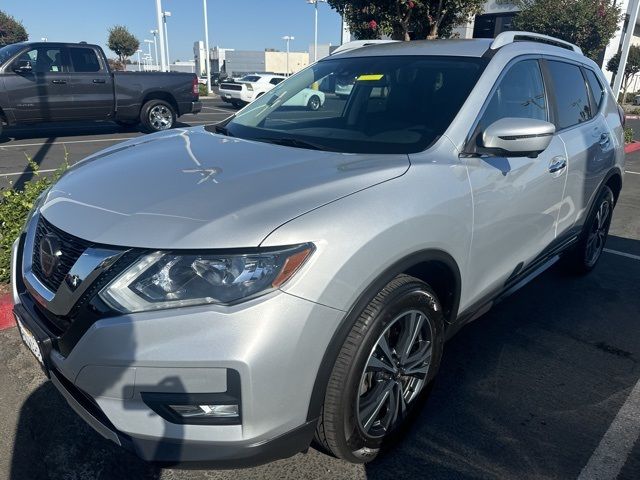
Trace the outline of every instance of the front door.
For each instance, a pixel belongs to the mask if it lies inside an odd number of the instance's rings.
[[[473,236],[465,287],[472,301],[480,299],[486,295],[503,287],[505,283],[524,270],[555,239],[557,222],[566,179],[566,154],[564,142],[555,134],[549,147],[535,158],[519,157],[484,156],[466,159],[473,198],[474,212]],[[529,118],[550,121],[547,96],[538,59],[527,59],[513,64],[499,81],[480,120],[477,131],[481,131],[500,118]]]
[[[65,117],[65,113],[71,106],[72,98],[68,81],[68,65],[62,47],[41,45],[40,46],[24,51],[13,63],[11,68],[7,69],[7,73],[4,78],[5,85],[16,122],[54,121]],[[24,72],[16,73],[13,69],[13,65],[17,65],[19,61],[28,61],[32,68],[30,72]]]

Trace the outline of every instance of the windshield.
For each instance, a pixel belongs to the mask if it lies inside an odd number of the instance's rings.
[[[4,47],[0,48],[0,65],[4,64],[4,63],[20,50],[24,47],[24,45],[16,44],[12,44]]]
[[[477,81],[487,61],[479,58],[420,56],[388,56],[359,58],[337,58],[320,61],[281,83],[238,113],[225,127],[224,133],[241,138],[298,147],[351,153],[413,153],[422,151],[442,135],[459,110]]]
[[[259,81],[261,77],[260,76],[256,76],[248,75],[249,76],[244,76],[241,80],[241,81],[246,82],[255,82]]]

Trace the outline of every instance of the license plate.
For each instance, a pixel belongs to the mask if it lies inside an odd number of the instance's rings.
[[[39,362],[44,366],[43,356],[41,350],[35,337],[24,325],[16,315],[16,321],[23,341]]]

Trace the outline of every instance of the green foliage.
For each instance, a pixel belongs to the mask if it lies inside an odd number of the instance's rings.
[[[629,50],[628,56],[623,76],[622,83],[624,93],[622,98],[629,103],[633,102],[633,97],[636,95],[632,95],[631,99],[628,99],[628,94],[626,92],[633,77],[635,75],[640,72],[640,46],[632,45]],[[619,67],[620,57],[620,53],[618,52],[609,60],[606,66],[607,70],[616,74]]]
[[[520,0],[521,12],[515,17],[515,29],[550,35],[578,45],[589,58],[596,59],[598,55],[607,45],[616,32],[618,23],[621,18],[620,2],[613,0]]]
[[[634,137],[634,132],[633,128],[629,127],[625,127],[624,130],[624,141],[625,143],[629,143],[633,141]]]
[[[38,165],[29,158],[29,165],[34,173],[34,178],[26,182],[21,190],[10,188],[1,192],[0,197],[0,283],[8,283],[10,279],[10,257],[12,244],[19,235],[26,221],[27,217],[39,195],[49,187],[68,167],[66,152],[63,165],[50,177],[45,177],[40,174]]]
[[[406,40],[445,38],[450,36],[453,28],[466,22],[471,15],[481,12],[485,0],[327,0],[331,7],[343,15],[353,35],[359,39],[367,39],[380,38],[385,35],[397,40]]]
[[[207,86],[206,84],[199,84],[198,86],[199,92],[199,96],[206,96],[208,95]]]
[[[10,44],[28,40],[28,35],[23,25],[13,17],[1,11],[0,12],[0,47]]]
[[[133,55],[138,50],[140,43],[138,39],[128,31],[126,27],[121,25],[117,25],[109,28],[109,35],[107,44],[108,48],[118,55],[119,60],[123,65],[127,58]]]

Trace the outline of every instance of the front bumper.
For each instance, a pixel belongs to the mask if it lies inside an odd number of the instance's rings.
[[[344,313],[279,291],[232,307],[206,306],[124,315],[101,319],[92,324],[66,356],[56,350],[52,332],[33,298],[21,289],[20,262],[14,259],[15,311],[42,346],[46,372],[74,410],[98,432],[116,443],[135,452],[145,460],[175,465],[185,463],[224,467],[247,466],[287,457],[307,448],[313,436],[316,420],[307,418],[314,382],[327,346]],[[142,398],[149,393],[188,395],[208,394],[212,395],[229,392],[229,371],[238,373],[241,421],[234,424],[187,424],[171,421],[159,414]]]

